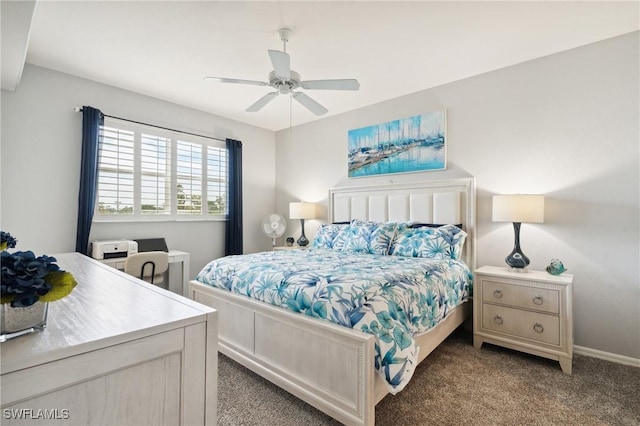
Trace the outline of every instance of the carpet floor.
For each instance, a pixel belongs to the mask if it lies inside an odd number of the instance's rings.
[[[455,332],[433,352],[416,370],[413,378],[404,390],[395,396],[387,395],[376,407],[376,425],[629,425],[640,426],[640,368],[623,365],[580,355],[574,355],[572,376],[563,375],[557,362],[486,344],[479,351],[473,348],[471,334],[461,328]],[[223,355],[219,356],[218,425],[226,426],[249,425],[339,425],[336,421],[267,381]]]

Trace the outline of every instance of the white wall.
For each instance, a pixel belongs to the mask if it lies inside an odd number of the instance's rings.
[[[127,91],[27,64],[20,84],[15,92],[2,91],[2,154],[1,227],[19,239],[18,248],[49,254],[74,251],[75,244],[80,166],[82,115],[73,111],[73,107],[87,105],[99,108],[106,114],[220,138],[231,138],[243,141],[244,246],[246,253],[270,248],[270,240],[263,235],[260,226],[262,217],[274,210],[275,178],[275,136],[273,132]],[[209,260],[224,255],[224,222],[162,222],[158,223],[95,223],[92,228],[90,239],[165,237],[170,248],[191,252],[191,276],[195,275]]]
[[[286,215],[288,202],[299,199],[321,202],[326,216],[328,187],[439,179],[471,175],[477,178],[477,265],[504,265],[504,258],[513,247],[513,229],[511,224],[491,222],[491,197],[495,194],[520,193],[546,194],[545,224],[523,224],[521,234],[522,250],[531,258],[531,269],[543,269],[552,258],[560,258],[574,275],[575,345],[640,359],[639,178],[639,39],[638,32],[474,77],[297,127],[276,133],[277,211]],[[430,111],[447,108],[448,171],[389,175],[380,177],[348,179],[346,162],[348,130]],[[313,237],[319,220],[306,225],[308,237]],[[286,233],[299,235],[299,223]],[[430,70],[410,70],[426,73]]]

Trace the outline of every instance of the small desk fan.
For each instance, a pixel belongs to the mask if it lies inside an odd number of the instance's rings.
[[[284,217],[276,213],[272,213],[263,218],[262,227],[263,231],[268,237],[272,238],[272,247],[275,247],[276,243],[276,239],[283,235],[286,230],[287,225]]]

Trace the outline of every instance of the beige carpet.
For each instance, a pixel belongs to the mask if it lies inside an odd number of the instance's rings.
[[[479,351],[473,348],[470,334],[461,330],[452,335],[418,367],[409,385],[396,396],[387,395],[376,407],[376,425],[635,425],[640,425],[640,368],[631,367],[579,355],[574,356],[572,376],[563,375],[557,362],[486,344]],[[330,425],[339,423],[275,386],[221,354],[219,372],[218,425]]]

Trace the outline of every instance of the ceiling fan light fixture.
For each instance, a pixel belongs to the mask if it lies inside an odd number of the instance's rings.
[[[274,71],[269,73],[269,81],[268,85],[279,89],[283,85],[287,85],[291,91],[301,86],[300,77],[298,73],[294,71],[290,71],[290,77],[287,79],[279,78]]]

